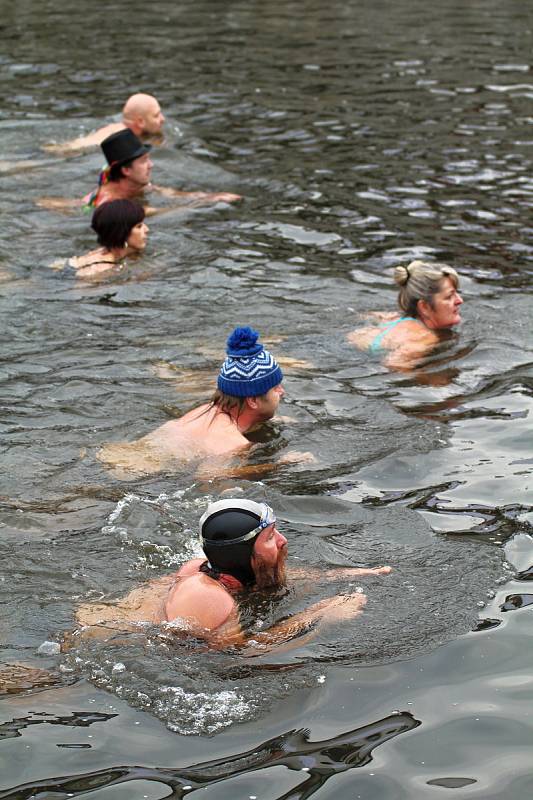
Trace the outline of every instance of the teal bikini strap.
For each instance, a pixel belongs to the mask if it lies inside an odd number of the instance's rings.
[[[411,317],[402,317],[386,324],[383,328],[377,335],[372,342],[369,347],[369,351],[372,353],[377,353],[381,348],[381,342],[384,336],[398,324],[404,321],[417,321]]]

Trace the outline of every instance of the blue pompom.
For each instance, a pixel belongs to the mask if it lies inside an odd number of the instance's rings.
[[[257,343],[260,334],[249,327],[237,327],[230,336],[227,341],[227,351],[228,355],[238,356],[242,357],[254,355],[263,349],[262,345]]]

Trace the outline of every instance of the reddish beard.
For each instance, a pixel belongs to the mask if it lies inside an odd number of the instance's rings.
[[[275,565],[267,565],[259,556],[254,556],[253,563],[253,568],[255,576],[256,586],[261,589],[266,588],[276,588],[286,585],[286,570],[287,548],[285,544],[278,552],[278,559]]]

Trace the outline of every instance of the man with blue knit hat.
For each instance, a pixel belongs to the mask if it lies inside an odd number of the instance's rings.
[[[283,373],[273,356],[259,341],[259,334],[248,327],[237,327],[227,340],[227,354],[217,379],[217,389],[211,401],[187,413],[179,419],[170,421],[135,442],[128,444],[109,444],[99,452],[98,459],[124,471],[150,473],[169,466],[169,462],[212,456],[231,454],[251,445],[245,434],[273,417],[284,394],[282,386]]]
[[[212,402],[219,409],[225,413],[232,411],[236,422],[240,420],[242,432],[249,430],[260,422],[272,418],[284,393],[282,386],[283,372],[269,351],[265,350],[264,346],[258,342],[259,334],[248,327],[237,327],[227,341],[227,356],[222,365],[217,381],[217,391]],[[242,414],[249,418],[251,412],[252,425],[242,428]]]

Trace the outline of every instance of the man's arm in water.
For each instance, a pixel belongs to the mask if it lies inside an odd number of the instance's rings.
[[[237,618],[230,619],[227,623],[211,633],[206,639],[212,647],[221,649],[229,647],[246,648],[244,654],[250,656],[256,656],[274,648],[289,648],[305,644],[315,636],[316,629],[324,624],[331,624],[355,618],[361,614],[366,603],[366,595],[357,592],[351,594],[339,595],[319,601],[303,611],[289,617],[264,631],[247,634],[243,631]]]
[[[250,648],[245,654],[253,656],[273,647],[279,648],[282,644],[288,647],[300,646],[313,638],[319,625],[326,624],[333,624],[339,621],[351,619],[360,615],[366,603],[366,596],[360,591],[328,598],[312,605],[307,609],[294,615],[264,631],[248,635],[243,632],[237,614],[232,615],[225,624],[210,634],[208,641],[214,647],[223,648],[231,646]],[[314,568],[296,568],[288,570],[288,576],[315,580],[320,577],[330,580],[376,575],[387,575],[393,570],[389,565],[375,568],[336,568],[325,570]]]
[[[167,187],[151,184],[150,188],[164,197],[181,200],[180,205],[186,205],[192,207],[196,207],[213,204],[213,203],[222,202],[228,203],[235,202],[241,199],[240,195],[227,192],[210,192],[196,191],[192,192],[182,191]]]
[[[371,568],[347,567],[335,567],[323,570],[317,567],[307,566],[305,567],[292,567],[288,568],[287,573],[289,578],[297,580],[311,580],[316,581],[321,579],[330,580],[336,580],[344,578],[353,578],[376,575],[389,575],[393,569],[389,566],[382,566]]]
[[[88,134],[62,143],[51,142],[41,146],[44,151],[61,155],[79,151],[100,145],[103,140],[109,136],[126,128],[123,122],[116,123],[111,123]]]

